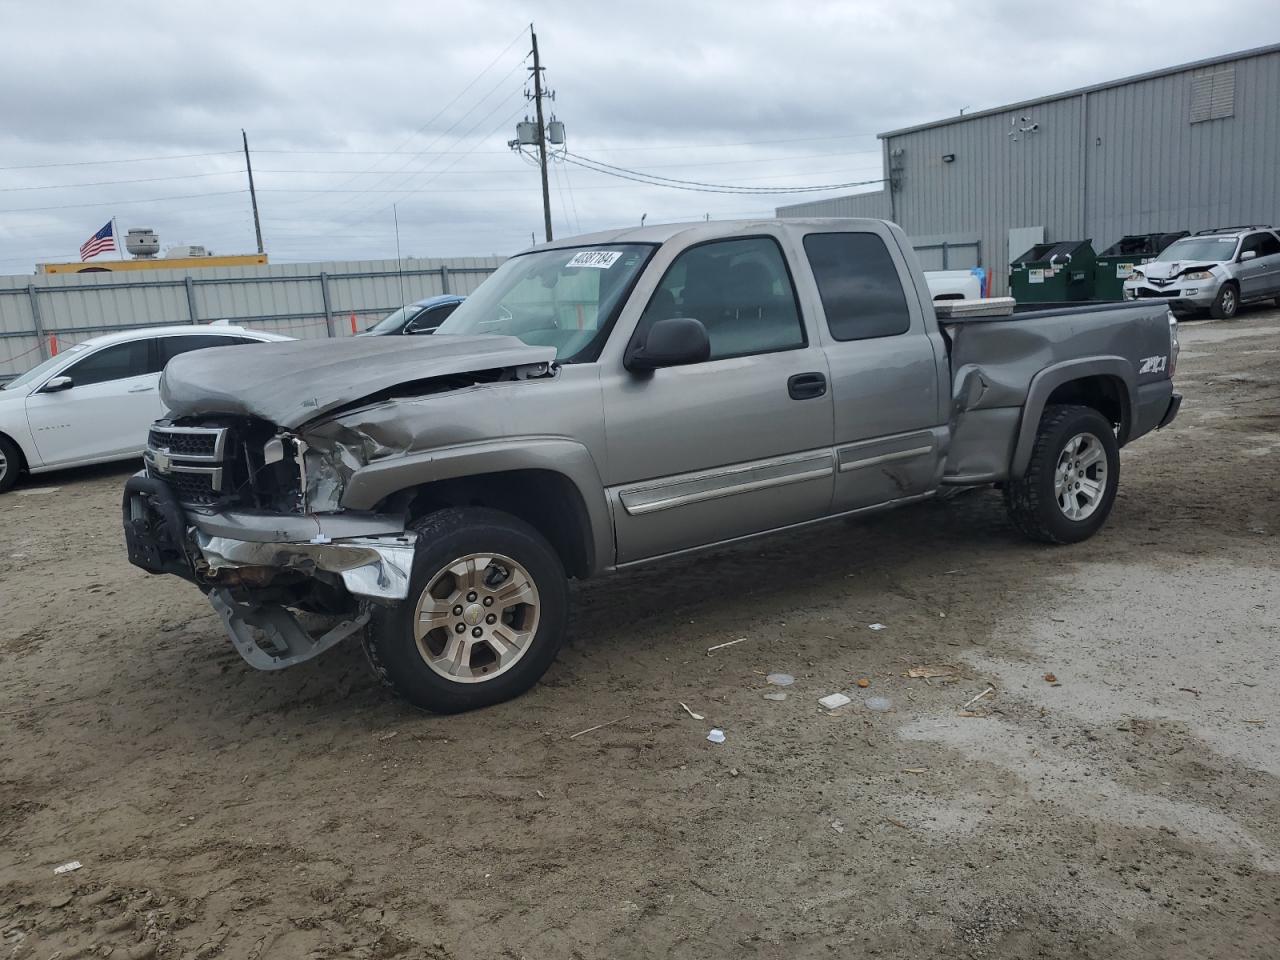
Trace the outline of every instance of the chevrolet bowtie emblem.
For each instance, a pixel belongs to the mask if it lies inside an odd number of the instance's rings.
[[[151,460],[154,467],[160,472],[169,472],[171,465],[171,458],[169,449],[168,448],[152,452]]]

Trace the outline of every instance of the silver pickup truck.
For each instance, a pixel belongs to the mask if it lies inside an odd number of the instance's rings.
[[[566,630],[569,577],[585,578],[762,534],[922,501],[950,487],[1000,485],[1014,526],[1037,541],[1071,544],[1097,532],[1113,507],[1122,445],[1173,420],[1181,402],[1170,383],[1178,353],[1177,325],[1163,302],[1010,313],[1012,302],[958,302],[935,308],[909,243],[899,228],[883,221],[813,219],[681,224],[612,231],[537,246],[505,262],[429,337],[271,343],[251,351],[213,349],[178,357],[167,367],[160,391],[170,416],[151,427],[144,470],[126,484],[122,514],[130,560],[147,571],[179,575],[205,591],[244,660],[261,669],[286,668],[360,633],[376,670],[401,696],[432,711],[455,712],[505,700],[531,687],[553,662]]]

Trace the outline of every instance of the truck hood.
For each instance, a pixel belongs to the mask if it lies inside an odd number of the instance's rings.
[[[444,376],[554,362],[556,354],[554,347],[531,346],[514,337],[438,335],[420,337],[378,337],[291,341],[199,350],[177,356],[166,367],[160,383],[160,396],[171,417],[216,414],[258,417],[290,430],[325,414],[391,388]]]
[[[1211,261],[1207,262],[1191,260],[1165,261],[1152,260],[1136,267],[1148,278],[1155,279],[1172,279],[1186,271],[1197,270],[1205,270],[1221,264]]]

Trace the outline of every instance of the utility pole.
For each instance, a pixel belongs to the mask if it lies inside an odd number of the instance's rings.
[[[264,254],[263,240],[252,170],[249,150],[247,142],[247,135],[242,127],[242,135],[248,180],[257,244],[257,253]],[[545,170],[544,172],[544,191],[545,189]],[[536,54],[536,42],[535,44],[535,56]]]
[[[530,23],[532,45],[534,94],[536,113],[539,159],[544,216],[545,237],[548,242],[553,239],[550,206],[547,161],[546,127],[544,123],[543,106],[542,71],[536,34]]]

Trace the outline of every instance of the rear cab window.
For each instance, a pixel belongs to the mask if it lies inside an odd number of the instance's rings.
[[[807,234],[802,242],[817,285],[830,333],[838,342],[896,336],[907,333],[910,327],[910,311],[899,272],[884,241],[874,233],[837,232]]]

